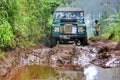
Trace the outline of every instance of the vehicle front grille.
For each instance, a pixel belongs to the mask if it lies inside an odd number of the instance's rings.
[[[75,25],[69,24],[65,24],[65,25],[61,27],[61,32],[64,34],[76,34],[77,29]],[[76,29],[75,30],[75,28],[76,28]]]

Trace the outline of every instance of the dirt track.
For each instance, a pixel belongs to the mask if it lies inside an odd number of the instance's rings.
[[[51,49],[51,48],[36,47],[25,49],[17,49],[14,51],[10,52],[4,56],[4,57],[0,59],[0,80],[14,80],[15,74],[21,71],[20,70],[20,69],[27,65],[31,65],[35,64],[40,65],[44,65],[52,67],[55,69],[69,70],[84,70],[82,69],[91,65],[94,65],[106,68],[111,67],[120,67],[120,50],[115,50],[115,48],[117,44],[116,42],[111,42],[104,40],[100,40],[98,41],[92,42],[90,41],[88,46],[77,46],[73,44],[60,44],[55,47]]]

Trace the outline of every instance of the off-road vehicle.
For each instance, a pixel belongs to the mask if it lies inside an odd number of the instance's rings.
[[[50,44],[52,48],[54,46],[58,43],[56,42],[62,43],[66,43],[70,41],[74,41],[76,45],[86,45],[87,43],[87,37],[86,26],[84,20],[84,12],[81,8],[61,7],[62,8],[57,8],[55,12],[54,11],[54,16],[51,29]]]

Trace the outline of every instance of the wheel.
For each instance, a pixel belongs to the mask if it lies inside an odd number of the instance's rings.
[[[51,48],[55,46],[56,46],[57,42],[57,40],[55,38],[51,37],[50,38],[50,46]]]
[[[78,47],[79,46],[81,45],[81,41],[80,40],[76,40],[75,43]]]

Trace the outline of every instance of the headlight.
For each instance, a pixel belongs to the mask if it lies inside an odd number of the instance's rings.
[[[83,32],[84,30],[84,28],[82,27],[78,27],[78,32]]]
[[[59,32],[59,27],[54,27],[54,32]]]

